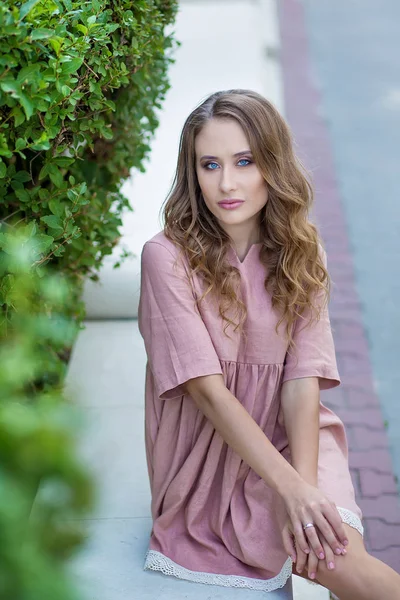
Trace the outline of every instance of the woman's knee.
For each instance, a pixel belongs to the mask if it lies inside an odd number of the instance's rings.
[[[356,594],[360,594],[360,597],[367,592],[366,588],[365,574],[370,557],[365,548],[362,537],[357,531],[346,528],[350,542],[347,548],[347,554],[343,556],[334,556],[334,569],[329,569],[325,560],[319,560],[316,576],[316,581],[325,587],[336,593],[351,590]],[[305,570],[301,575],[308,578],[308,574]]]

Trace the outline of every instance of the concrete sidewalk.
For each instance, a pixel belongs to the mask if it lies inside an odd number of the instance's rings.
[[[127,215],[124,222],[122,243],[138,255],[118,270],[111,270],[112,258],[107,259],[101,273],[101,286],[88,281],[85,291],[88,316],[85,331],[81,332],[74,349],[66,386],[79,400],[87,425],[81,446],[82,458],[92,467],[98,486],[98,504],[92,519],[87,520],[88,546],[70,566],[86,600],[249,600],[267,597],[263,592],[192,583],[154,572],[142,571],[151,528],[150,495],[144,446],[144,380],[146,356],[136,320],[139,289],[139,257],[143,243],[162,228],[158,214],[173,177],[176,162],[179,136],[185,118],[199,101],[213,91],[237,87],[254,89],[267,96],[284,112],[280,68],[276,60],[279,44],[276,6],[274,0],[248,0],[226,1],[191,0],[182,3],[176,26],[176,36],[182,43],[170,72],[172,88],[167,95],[146,173],[134,173],[133,180],[126,183],[123,190],[131,199],[135,211]],[[294,596],[296,600],[327,600],[329,594],[322,588],[293,576]],[[272,600],[293,599],[290,579],[285,588],[267,595]]]

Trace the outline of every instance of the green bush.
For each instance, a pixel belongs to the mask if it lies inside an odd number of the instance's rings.
[[[77,525],[79,517],[93,507],[94,495],[90,476],[80,464],[74,450],[80,419],[62,391],[70,352],[85,315],[81,295],[85,278],[95,278],[104,258],[119,241],[122,211],[133,210],[119,188],[132,169],[143,171],[150,149],[149,143],[158,123],[157,113],[168,89],[167,72],[176,43],[166,29],[173,23],[177,9],[177,0],[93,0],[86,2],[75,0],[3,0],[0,4],[0,425],[0,600],[72,600],[76,595],[64,576],[63,561],[79,547],[84,535]],[[129,254],[123,249],[115,267]]]
[[[0,249],[7,253],[13,228],[26,223],[25,236],[33,241],[36,252],[33,267],[40,277],[46,264],[73,282],[68,314],[80,321],[84,317],[80,297],[85,277],[95,279],[104,257],[112,252],[119,239],[122,210],[133,210],[119,189],[132,168],[142,171],[150,149],[149,142],[158,124],[157,112],[168,88],[167,71],[175,43],[172,35],[166,35],[166,27],[173,22],[177,9],[176,0],[93,0],[89,2],[78,0],[30,0],[22,5],[14,0],[5,0],[0,5],[0,217],[2,221]],[[0,302],[9,306],[10,281],[0,289]],[[8,310],[3,328],[12,317],[12,310]],[[6,275],[0,258],[0,277]],[[122,251],[122,259],[129,253]]]

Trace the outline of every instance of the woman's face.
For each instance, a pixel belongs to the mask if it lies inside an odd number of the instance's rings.
[[[268,199],[268,192],[267,185],[252,157],[248,141],[242,128],[234,119],[211,119],[205,125],[195,139],[196,167],[197,178],[207,207],[214,215],[224,229],[232,238],[240,241],[249,240],[257,233],[260,213]],[[238,207],[230,210],[218,205],[220,201],[235,199],[243,201]]]

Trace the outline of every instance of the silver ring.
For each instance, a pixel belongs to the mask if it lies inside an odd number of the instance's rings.
[[[305,529],[310,527],[314,527],[316,526],[312,523],[308,523],[302,527],[304,528],[302,529]]]

